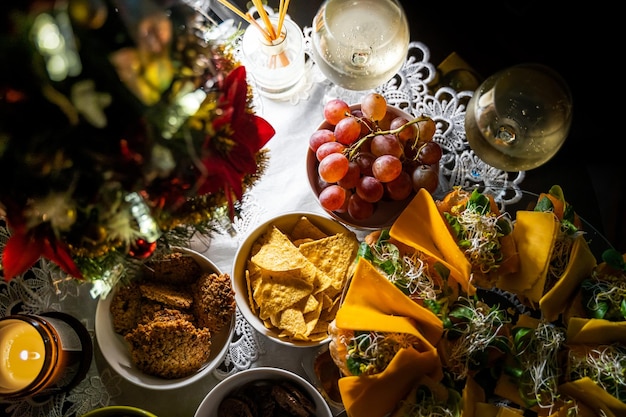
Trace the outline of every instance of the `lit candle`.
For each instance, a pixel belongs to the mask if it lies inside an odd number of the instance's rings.
[[[24,321],[15,319],[10,319],[0,322],[0,392],[5,393],[15,392],[25,388],[35,380],[42,370],[45,357],[45,350],[44,341],[40,333],[31,325]]]

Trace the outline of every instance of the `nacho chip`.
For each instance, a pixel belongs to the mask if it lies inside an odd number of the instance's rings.
[[[310,294],[313,288],[312,285],[299,277],[296,271],[290,271],[288,272],[280,272],[264,273],[261,282],[256,290],[253,294],[254,299],[259,307],[260,311],[258,316],[263,319],[267,318],[284,310],[292,306]]]
[[[294,246],[290,239],[277,228],[273,226],[266,235],[266,242],[260,249],[250,260],[259,267],[264,270],[264,274],[271,272],[290,271],[294,271],[298,270],[301,278],[306,282],[314,286],[314,293],[322,291],[330,285],[330,280],[326,277],[320,276],[321,272]]]
[[[307,325],[301,310],[294,308],[286,308],[285,310],[280,312],[278,318],[276,327],[283,329],[279,336],[292,337],[300,335],[301,336],[308,334],[307,329]]]
[[[302,307],[302,311],[304,315],[305,314],[322,308],[322,304],[314,295],[310,294],[306,299],[306,301]]]
[[[333,290],[329,291],[329,295],[333,296],[341,292],[346,283],[349,272],[354,262],[359,246],[356,240],[343,233],[330,236],[310,242],[301,244],[298,248],[300,252],[330,278],[330,285]]]
[[[290,232],[288,233],[292,240],[296,240],[309,238],[315,240],[320,239],[329,236],[312,223],[306,216],[302,216],[296,223]]]

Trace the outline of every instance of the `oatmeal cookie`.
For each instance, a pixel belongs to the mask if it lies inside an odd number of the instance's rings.
[[[164,304],[167,306],[180,309],[189,309],[193,301],[193,297],[189,291],[183,288],[173,287],[175,286],[154,282],[144,282],[139,285],[141,292],[141,294],[144,298]]]
[[[112,299],[110,305],[110,309],[114,331],[119,334],[123,335],[135,328],[140,318],[142,301],[141,292],[137,283],[130,283],[130,284],[122,286],[112,295]]]
[[[124,337],[129,344],[133,362],[141,371],[151,375],[167,379],[183,378],[192,374],[202,367],[209,359],[211,351],[211,332],[204,328],[197,328],[189,321],[182,319],[174,320],[154,320],[147,324],[141,324]]]
[[[202,273],[201,267],[192,256],[179,252],[173,252],[149,261],[145,265],[145,276],[150,279],[156,281],[173,285],[178,285],[189,284],[196,280],[198,276]]]
[[[207,273],[202,274],[192,286],[193,302],[192,308],[198,323],[198,326],[207,328],[214,332],[218,331],[224,326],[229,324],[236,310],[236,304],[229,274]]]

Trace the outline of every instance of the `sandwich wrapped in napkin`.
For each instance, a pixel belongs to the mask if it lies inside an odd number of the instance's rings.
[[[516,294],[529,305],[535,308],[538,306],[546,320],[553,321],[562,313],[582,281],[596,265],[596,260],[587,243],[585,234],[581,229],[581,223],[572,206],[567,203],[560,186],[552,186],[548,193],[540,193],[534,208],[517,211],[512,235],[515,240],[520,260],[520,268],[516,271],[499,277],[497,287]]]
[[[441,262],[450,272],[450,277],[459,284],[463,292],[471,295],[475,294],[475,287],[471,280],[472,265],[457,244],[440,212],[431,194],[421,189],[390,228],[390,236],[405,245],[420,251]]]
[[[331,334],[330,350],[334,360],[346,375],[339,380],[339,388],[344,406],[351,417],[383,417],[392,411],[424,374],[438,382],[443,377],[441,364],[435,347],[443,333],[442,322],[434,313],[411,300],[378,271],[369,261],[360,258],[348,290],[336,317]],[[370,357],[352,355],[366,350],[370,351]],[[363,343],[369,343],[369,349],[363,349]],[[373,349],[372,342],[382,349]]]

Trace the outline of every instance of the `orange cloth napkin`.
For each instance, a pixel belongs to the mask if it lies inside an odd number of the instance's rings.
[[[451,277],[456,280],[464,291],[471,295],[475,294],[475,288],[470,282],[471,264],[458,246],[454,238],[450,232],[444,219],[440,213],[431,194],[421,189],[390,228],[390,236],[405,244],[439,260],[450,270]]]
[[[407,333],[416,336],[421,342],[417,349],[412,347],[402,349],[397,353],[384,371],[376,375],[343,377],[339,381],[339,387],[343,403],[350,417],[382,417],[392,411],[400,400],[405,397],[417,380],[424,374],[438,381],[443,378],[441,362],[435,347],[443,334],[443,323],[434,313],[413,301],[396,287],[367,260],[360,258],[345,298],[336,315],[336,323],[339,328],[350,330],[369,330],[383,332]]]

